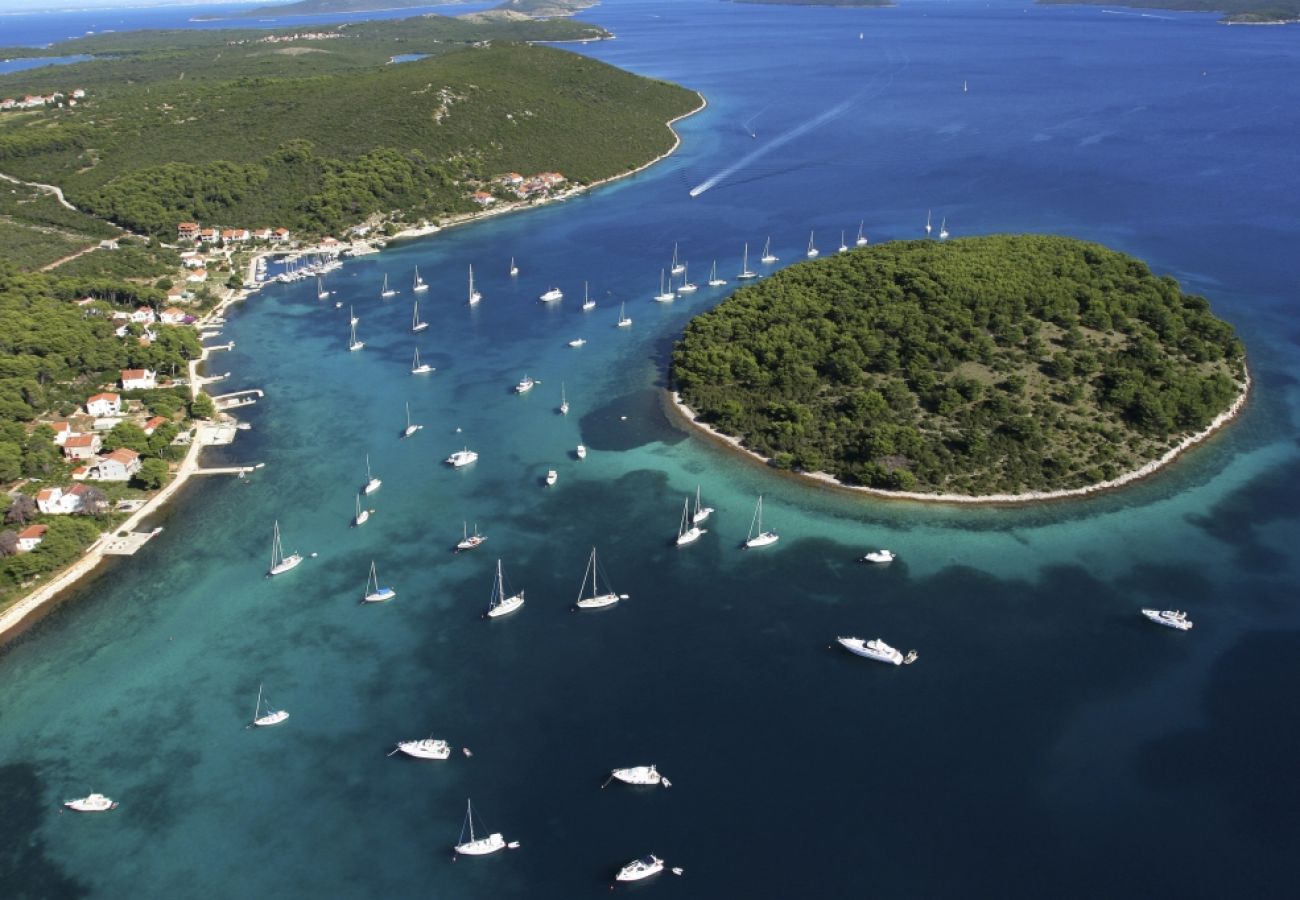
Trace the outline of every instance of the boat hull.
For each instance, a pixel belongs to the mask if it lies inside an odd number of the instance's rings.
[[[583,609],[590,609],[607,607],[616,604],[620,598],[619,594],[609,593],[579,600],[576,604],[577,607]]]
[[[779,536],[770,532],[766,532],[746,541],[744,546],[749,549],[772,545],[779,540]]]
[[[289,715],[287,711],[279,710],[265,715],[255,719],[252,724],[257,727],[268,727],[280,724],[288,719]]]
[[[452,750],[445,740],[426,740],[401,742],[396,747],[404,754],[413,758],[433,760],[447,760]]]
[[[697,541],[706,531],[694,526],[680,534],[676,540],[676,546],[683,546],[691,544]]]
[[[456,845],[454,849],[456,853],[468,856],[481,856],[490,854],[505,848],[506,844],[501,833],[494,833],[486,837]]]
[[[371,603],[379,603],[388,601],[394,598],[396,594],[395,590],[390,588],[384,588],[373,592],[366,593],[363,598],[364,602]]]
[[[489,618],[496,618],[511,614],[521,608],[524,603],[524,596],[521,594],[504,599],[486,613]]]
[[[850,652],[858,656],[887,664],[900,665],[904,662],[903,654],[894,648],[885,645],[875,648],[868,646],[868,642],[855,638],[847,638],[841,637],[836,640]]]

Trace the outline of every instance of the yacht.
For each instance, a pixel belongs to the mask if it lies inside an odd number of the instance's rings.
[[[678,246],[675,242],[674,246],[673,257],[670,270],[672,275],[676,276],[685,272],[685,264],[679,261],[678,254]]]
[[[563,382],[562,384],[562,392],[561,403],[557,411],[562,415],[567,415],[571,409],[566,397]]]
[[[553,287],[540,295],[539,300],[543,302],[551,302],[560,300],[564,297],[562,291],[557,287]]]
[[[901,652],[879,639],[865,641],[855,637],[837,637],[838,643],[856,655],[882,662],[895,665],[901,665],[904,661],[904,656]]]
[[[363,602],[374,603],[385,602],[395,597],[395,589],[388,587],[381,587],[378,582],[376,566],[372,559],[365,592],[363,596]]]
[[[545,484],[548,486],[552,486],[556,484],[558,480],[558,472],[553,469],[547,471],[548,472],[545,478]]]
[[[394,296],[398,293],[396,290],[389,287],[387,274],[385,274],[380,296],[384,299],[390,298]]]
[[[274,522],[272,555],[268,575],[273,576],[285,573],[298,566],[302,561],[303,557],[297,553],[285,555],[282,548],[280,531],[278,527],[278,520]]]
[[[1193,622],[1186,617],[1187,613],[1176,610],[1157,610],[1144,608],[1140,611],[1144,617],[1157,624],[1178,630],[1187,631],[1193,627]]]
[[[482,299],[481,293],[475,290],[472,263],[469,267],[468,286],[468,294],[467,305],[474,306]]]
[[[665,272],[661,268],[661,274],[659,292],[652,298],[657,302],[670,302],[675,299],[676,295],[671,289],[671,283],[665,289]]]
[[[662,785],[669,788],[671,783],[658,772],[654,764],[647,766],[639,766],[623,768],[617,768],[611,771],[610,778],[628,784],[642,786],[649,786]]]
[[[587,449],[584,444],[580,444],[576,446],[575,454],[579,460],[585,459],[587,455]]]
[[[455,468],[466,466],[477,461],[478,457],[477,453],[465,448],[459,451],[454,452],[444,461]]]
[[[435,760],[445,760],[449,758],[451,749],[447,741],[430,737],[425,739],[399,742],[390,756],[398,752],[415,758]]]
[[[584,338],[577,338],[568,342],[568,346],[572,348],[579,348],[585,345],[586,341]]]
[[[855,243],[859,247],[867,245],[869,243],[869,239],[865,235],[863,231],[863,222],[860,221],[858,233]]]
[[[746,280],[756,278],[758,273],[748,268],[748,244],[745,242],[743,254],[742,269],[737,275],[737,279]]]
[[[367,495],[372,493],[379,489],[382,485],[382,480],[373,476],[371,472],[368,454],[366,456],[366,468],[367,480],[363,487],[362,493]]]
[[[886,549],[881,549],[866,553],[862,558],[862,562],[877,564],[886,564],[892,562],[897,558],[895,553]]]
[[[532,390],[536,386],[536,381],[526,374],[523,379],[515,385],[514,392],[518,394],[522,394]]]
[[[272,710],[268,701],[265,711],[263,711],[263,685],[259,685],[258,697],[255,707],[255,714],[250,727],[267,727],[280,724],[290,716],[286,710]]]
[[[766,239],[764,249],[760,261],[765,264],[772,264],[780,259],[770,252],[770,235]]]
[[[664,866],[663,860],[652,854],[631,862],[622,867],[616,875],[616,880],[620,882],[629,882],[643,880],[659,873],[663,870]]]
[[[406,425],[402,433],[403,438],[411,436],[423,428],[422,425],[412,423],[409,408],[409,402],[406,405]]]
[[[588,283],[584,281],[584,300],[581,308],[585,312],[595,308],[597,302],[589,297],[588,287]]]
[[[692,517],[692,523],[697,525],[707,520],[714,511],[712,508],[701,505],[700,492],[700,488],[697,484],[697,489],[695,497],[694,510]]]
[[[457,543],[455,552],[457,553],[474,549],[481,545],[487,538],[479,533],[477,529],[477,523],[475,532],[472,536],[468,534],[467,527],[467,523],[463,523],[463,540]]]
[[[454,846],[455,853],[468,856],[481,856],[491,854],[507,847],[507,843],[500,832],[494,832],[484,837],[476,837],[474,827],[474,821],[471,804],[467,800],[467,813],[460,837],[460,841]],[[511,842],[510,847],[518,847],[517,842]],[[466,829],[469,833],[469,841],[465,840]]]
[[[351,320],[350,329],[350,336],[348,346],[348,350],[352,352],[358,351],[364,348],[365,343],[357,338],[357,319],[354,315]]]
[[[627,599],[628,595],[615,593],[607,581],[605,591],[601,593],[598,582],[600,571],[595,548],[593,548],[576,603],[577,608],[584,609],[599,608],[612,605],[623,599]],[[592,583],[590,596],[585,596],[588,580]]]
[[[317,296],[320,301],[326,299],[330,296],[330,292],[324,288],[323,279],[319,274],[317,277]]]
[[[625,303],[621,303],[620,308],[620,315],[616,326],[622,328],[631,326],[633,321],[631,318],[626,316],[625,311]]]
[[[361,507],[360,495],[356,495],[355,500],[356,508],[353,523],[354,527],[358,527],[365,524],[368,520],[370,516],[370,511]]]
[[[774,532],[763,530],[762,521],[762,497],[760,494],[754,515],[752,519],[749,534],[744,544],[744,548],[756,548],[776,543],[779,539],[779,535]]]
[[[522,590],[511,596],[506,597],[501,561],[498,560],[496,576],[494,582],[488,610],[486,614],[489,618],[501,617],[519,609],[525,602],[524,594]]]
[[[814,258],[818,256],[819,252],[814,244],[814,232],[810,231],[810,236],[806,253],[807,258]]]
[[[717,264],[714,259],[711,271],[707,284],[711,287],[725,286],[727,281],[718,277],[717,272]]]
[[[693,521],[690,510],[690,499],[688,496],[684,501],[683,511],[679,528],[679,533],[676,539],[676,546],[683,546],[693,543],[699,539],[706,531],[702,529]]]
[[[682,276],[682,283],[677,289],[677,294],[685,294],[692,293],[698,290],[698,286],[688,280],[688,274],[684,264]]]
[[[418,300],[415,300],[413,308],[413,314],[411,330],[414,334],[424,330],[428,327],[428,323],[421,321],[419,315]]]
[[[418,265],[415,268],[412,291],[416,293],[426,292],[428,290],[428,286],[419,274]]]
[[[426,363],[422,363],[419,358],[418,347],[416,347],[414,354],[411,369],[411,374],[426,374],[435,371],[433,367]]]
[[[117,808],[119,804],[104,795],[97,793],[92,793],[85,797],[64,801],[63,806],[68,809],[79,812],[100,812],[109,811]]]

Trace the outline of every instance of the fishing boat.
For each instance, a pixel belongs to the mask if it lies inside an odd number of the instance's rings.
[[[742,267],[741,271],[737,274],[737,278],[741,280],[746,280],[756,278],[758,273],[748,268],[748,244],[745,242],[743,253]]]
[[[411,374],[426,374],[435,371],[433,367],[426,363],[421,363],[417,347],[414,352],[413,360],[411,370]]]
[[[351,320],[350,329],[350,336],[348,346],[348,351],[355,352],[360,350],[366,346],[364,342],[359,340],[357,334],[357,319],[354,315]]]
[[[857,238],[856,239],[855,244],[860,247],[868,244],[869,240],[865,235],[863,229],[863,222],[860,221]]]
[[[843,253],[848,252],[849,248],[845,241],[845,234],[843,230],[841,233],[841,242],[837,250],[838,253]]]
[[[117,808],[119,804],[106,796],[98,793],[92,793],[84,797],[64,801],[63,806],[68,809],[79,812],[103,812],[112,810]]]
[[[760,261],[765,264],[770,264],[780,260],[776,255],[771,253],[770,246],[770,235],[766,239],[764,249]]]
[[[676,539],[676,546],[684,546],[695,542],[705,533],[705,529],[701,529],[692,519],[690,509],[690,497],[684,499],[683,511],[679,528],[679,533]]]
[[[760,494],[755,512],[751,522],[751,526],[748,537],[744,544],[744,548],[755,548],[773,544],[779,540],[779,536],[774,532],[763,530],[762,521],[763,500]]]
[[[385,602],[395,597],[396,591],[390,587],[381,587],[378,582],[375,562],[372,559],[365,591],[363,595],[363,601],[369,603]]]
[[[814,232],[810,230],[810,236],[806,253],[807,258],[814,258],[818,256],[819,252],[814,244]]]
[[[539,300],[543,302],[552,302],[561,300],[563,297],[563,292],[557,287],[553,287],[539,296]]]
[[[678,260],[678,246],[675,242],[674,246],[673,257],[670,271],[673,276],[685,273],[685,264]]]
[[[413,313],[411,330],[414,334],[424,330],[428,327],[428,323],[421,321],[419,316],[418,299],[413,304]]]
[[[251,727],[267,727],[277,725],[288,719],[290,714],[284,710],[272,710],[267,700],[265,712],[263,706],[264,697],[263,685],[259,685],[259,690],[255,708],[255,713],[251,723]]]
[[[579,460],[585,459],[587,455],[587,449],[584,444],[578,444],[574,453]]]
[[[643,880],[659,873],[664,869],[664,861],[656,856],[652,854],[635,860],[622,867],[616,875],[616,881],[623,882],[630,882]]]
[[[511,257],[509,271],[509,275],[512,277],[516,277],[519,272],[518,268],[513,257]]]
[[[1187,618],[1187,613],[1176,610],[1157,610],[1145,608],[1141,610],[1143,616],[1155,623],[1163,626],[1182,631],[1190,630],[1193,626],[1193,622]]]
[[[625,303],[620,303],[620,315],[616,326],[621,328],[625,327],[630,327],[632,324],[632,319],[625,314]]]
[[[711,287],[725,286],[727,281],[718,277],[717,272],[717,264],[714,259],[711,271],[707,284]]]
[[[399,752],[418,759],[441,760],[447,760],[451,753],[451,748],[447,741],[430,737],[425,739],[399,742],[390,756]]]
[[[536,386],[536,381],[526,374],[521,381],[517,383],[513,391],[518,394],[522,394],[532,390]]]
[[[932,210],[927,210],[927,215],[925,227],[925,231],[928,237],[932,233],[931,214]]]
[[[672,784],[658,772],[654,764],[647,766],[638,766],[623,768],[617,768],[611,771],[610,778],[628,784],[640,786],[656,786],[661,785],[669,788]]]
[[[322,277],[318,275],[317,278],[317,297],[321,300],[327,299],[330,295],[329,291],[325,290]]]
[[[368,495],[379,489],[382,485],[382,480],[373,476],[371,472],[368,454],[366,454],[366,471],[367,479],[363,487],[362,493]]]
[[[387,274],[385,274],[381,291],[380,296],[384,299],[390,298],[394,296],[398,293],[396,290],[389,287]]]
[[[370,511],[361,507],[360,495],[356,495],[355,500],[356,509],[353,522],[354,527],[358,527],[366,523],[370,516]]]
[[[406,426],[402,433],[403,438],[411,436],[424,427],[418,424],[413,424],[411,420],[409,408],[409,403],[405,404],[406,414]]]
[[[940,240],[945,240],[949,237],[949,233],[946,227],[946,217],[944,217],[941,222],[941,226],[938,235]]]
[[[456,469],[476,462],[478,458],[478,454],[465,448],[460,451],[454,452],[444,461]]]
[[[496,578],[495,578],[486,615],[490,618],[500,617],[516,611],[524,604],[524,591],[520,590],[517,594],[506,596],[501,559],[498,559]]]
[[[677,289],[677,294],[687,294],[692,293],[698,290],[698,286],[688,280],[688,273],[684,264],[682,276],[682,283]]]
[[[474,534],[470,535],[467,530],[467,523],[463,522],[463,537],[461,541],[457,543],[455,552],[457,553],[474,549],[481,545],[487,538],[478,532],[477,525]]]
[[[468,292],[467,305],[474,306],[482,299],[482,295],[475,289],[473,271],[472,265],[469,265],[468,286]]]
[[[458,844],[454,845],[454,850],[457,854],[469,856],[482,856],[496,852],[509,846],[513,849],[518,846],[518,842],[511,842],[508,846],[501,833],[493,832],[484,837],[476,837],[474,826],[474,818],[471,803],[467,799],[467,811]],[[469,834],[469,840],[465,839],[467,829]]]
[[[887,549],[881,549],[866,553],[862,558],[863,562],[875,564],[886,564],[894,561],[897,557],[893,552]]]
[[[569,413],[570,407],[567,401],[563,381],[562,384],[562,397],[560,406],[558,408],[558,412],[562,415],[566,415]]]
[[[285,573],[298,566],[302,561],[303,557],[297,553],[293,553],[286,556],[283,551],[281,540],[281,534],[276,519],[273,530],[273,542],[271,560],[268,575],[273,576]]]
[[[593,547],[580,589],[579,597],[576,603],[577,608],[586,609],[606,607],[615,604],[621,599],[627,599],[628,595],[615,593],[608,583],[608,577],[605,578],[605,590],[601,592],[598,582],[600,571],[595,548]],[[585,595],[589,579],[591,587],[590,596]]]
[[[900,665],[905,662],[905,657],[901,652],[879,639],[865,641],[855,637],[838,637],[836,642],[856,655],[889,664]]]
[[[701,505],[700,492],[700,488],[697,484],[697,489],[694,504],[694,509],[692,517],[692,523],[697,525],[707,520],[714,511],[712,507],[706,507]]]
[[[588,287],[588,283],[584,281],[584,300],[581,308],[585,312],[595,308],[596,304],[596,300],[589,298]]]
[[[549,469],[544,480],[546,486],[552,486],[556,484],[558,480],[558,472],[553,469]]]
[[[413,292],[418,293],[426,292],[428,290],[428,286],[419,274],[418,266],[416,266],[414,272],[413,286],[412,288]]]
[[[568,342],[568,346],[572,348],[579,348],[585,345],[586,341],[584,338],[576,338]]]
[[[676,295],[671,289],[671,283],[665,289],[665,271],[661,268],[661,273],[659,291],[653,298],[656,302],[670,302],[675,299]]]

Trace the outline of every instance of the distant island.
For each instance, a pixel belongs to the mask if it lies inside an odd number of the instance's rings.
[[[464,0],[380,0],[297,0],[297,2],[267,5],[233,13],[232,17],[290,16],[395,10],[413,8],[420,8],[458,3]]]
[[[739,291],[690,323],[672,355],[671,379],[682,403],[705,424],[782,468],[828,474],[843,484],[922,495],[1016,498],[1088,489],[1145,469],[1236,411],[1248,385],[1243,348],[1232,327],[1213,315],[1205,298],[1184,294],[1172,277],[1156,277],[1142,262],[1101,246],[1061,237],[1024,235],[890,243],[795,265]]]
[[[1284,24],[1300,22],[1300,0],[1126,0],[1118,6],[1124,7],[1199,12],[1216,12],[1224,14],[1222,21],[1226,24]],[[1076,4],[1112,6],[1118,5],[1105,0],[1036,0],[1040,3],[1056,5]]]
[[[897,5],[891,0],[731,0],[736,3],[753,4],[802,6],[862,7],[885,7]]]

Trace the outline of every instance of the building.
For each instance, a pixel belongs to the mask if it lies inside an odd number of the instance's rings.
[[[264,228],[251,231],[251,235],[254,239],[262,241],[270,241],[274,235],[274,232],[269,228]]]
[[[250,233],[247,229],[237,228],[224,229],[221,234],[222,240],[226,242],[242,242],[250,239]]]
[[[69,437],[76,433],[72,429],[71,424],[67,422],[54,422],[48,423],[54,432],[54,442],[56,446],[63,446]]]
[[[282,227],[274,230],[272,240],[277,243],[286,243],[290,241],[290,232]]]
[[[220,233],[216,227],[202,228],[199,233],[199,240],[205,242],[215,242],[219,239]]]
[[[129,369],[121,371],[120,379],[123,390],[145,390],[157,388],[156,371],[143,369]]]
[[[200,227],[198,223],[190,222],[180,222],[177,227],[177,239],[180,241],[193,241],[198,239],[200,234]]]
[[[18,533],[18,552],[30,552],[35,549],[42,542],[45,535],[48,530],[47,526],[40,524],[36,524],[27,527]]]
[[[98,434],[78,434],[68,437],[62,448],[64,456],[68,459],[81,460],[93,459],[98,453],[102,446],[102,440]]]
[[[160,416],[154,416],[147,421],[143,427],[143,430],[146,435],[153,435],[157,428],[165,424],[169,421],[166,417]]]
[[[104,481],[127,481],[140,470],[141,465],[138,452],[122,448],[114,451],[99,461],[97,465],[91,468],[90,475],[92,479]]]
[[[115,393],[99,393],[89,398],[86,403],[86,409],[88,414],[95,417],[113,417],[121,414],[121,403],[120,396]]]
[[[192,270],[191,270],[186,279],[188,283],[202,283],[206,282],[208,276],[205,268],[197,268]]]
[[[187,323],[189,316],[185,311],[173,306],[164,309],[160,315],[160,320],[163,325],[182,325]]]
[[[130,321],[139,324],[153,324],[157,319],[156,313],[151,307],[145,306],[139,306],[135,311],[130,314]]]
[[[76,513],[82,511],[84,504],[83,496],[90,489],[82,484],[78,484],[65,491],[59,487],[47,488],[38,492],[36,496],[37,509],[43,514],[62,515]]]

